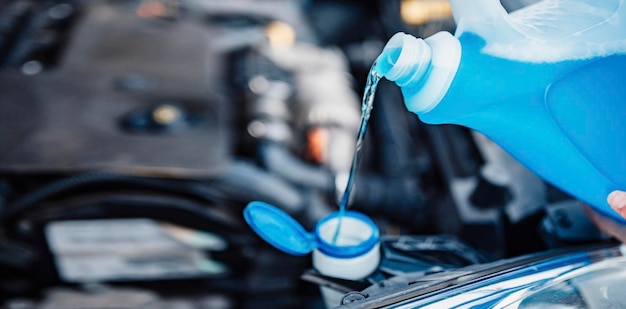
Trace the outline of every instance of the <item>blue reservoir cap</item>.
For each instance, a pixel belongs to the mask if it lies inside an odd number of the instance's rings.
[[[304,227],[289,215],[276,207],[266,203],[258,201],[255,201],[248,204],[244,211],[244,218],[251,228],[262,238],[270,244],[282,251],[289,254],[299,256],[310,253],[316,246],[316,239],[313,234],[307,232]]]

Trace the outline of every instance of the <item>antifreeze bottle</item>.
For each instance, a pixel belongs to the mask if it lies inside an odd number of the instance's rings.
[[[483,133],[544,179],[607,215],[623,221],[621,217],[611,210],[606,201],[607,195],[614,189],[626,190],[626,0],[545,0],[508,14],[498,0],[450,0],[457,28],[455,35],[442,31],[424,40],[400,32],[391,38],[378,58],[373,70],[400,86],[408,109],[417,114],[422,121],[432,124],[448,123],[462,125]]]

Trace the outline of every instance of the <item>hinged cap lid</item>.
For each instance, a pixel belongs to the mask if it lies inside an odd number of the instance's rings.
[[[286,253],[299,256],[310,253],[316,246],[316,240],[313,234],[307,232],[302,225],[285,212],[269,204],[263,202],[255,201],[248,204],[244,211],[244,217],[246,221],[257,234],[266,241],[278,249]]]

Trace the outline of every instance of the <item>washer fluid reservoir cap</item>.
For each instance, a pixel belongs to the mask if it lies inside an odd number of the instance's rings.
[[[258,201],[255,201],[248,204],[244,210],[244,218],[251,228],[262,238],[270,244],[282,251],[289,254],[299,256],[305,255],[311,252],[317,245],[316,237],[312,233],[308,233],[303,226],[289,215],[276,207],[266,203]]]

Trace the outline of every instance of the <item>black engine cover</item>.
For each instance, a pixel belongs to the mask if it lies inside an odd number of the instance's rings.
[[[184,177],[193,176],[214,176],[226,165],[232,152],[227,101],[224,97],[225,55],[210,44],[217,35],[210,26],[187,20],[149,19],[137,17],[131,10],[100,3],[84,6],[70,30],[71,35],[55,66],[31,76],[6,67],[0,71],[0,172],[75,172],[87,170],[110,170],[123,173]],[[163,107],[164,117],[153,113]],[[38,32],[30,30],[25,34],[35,36]]]

